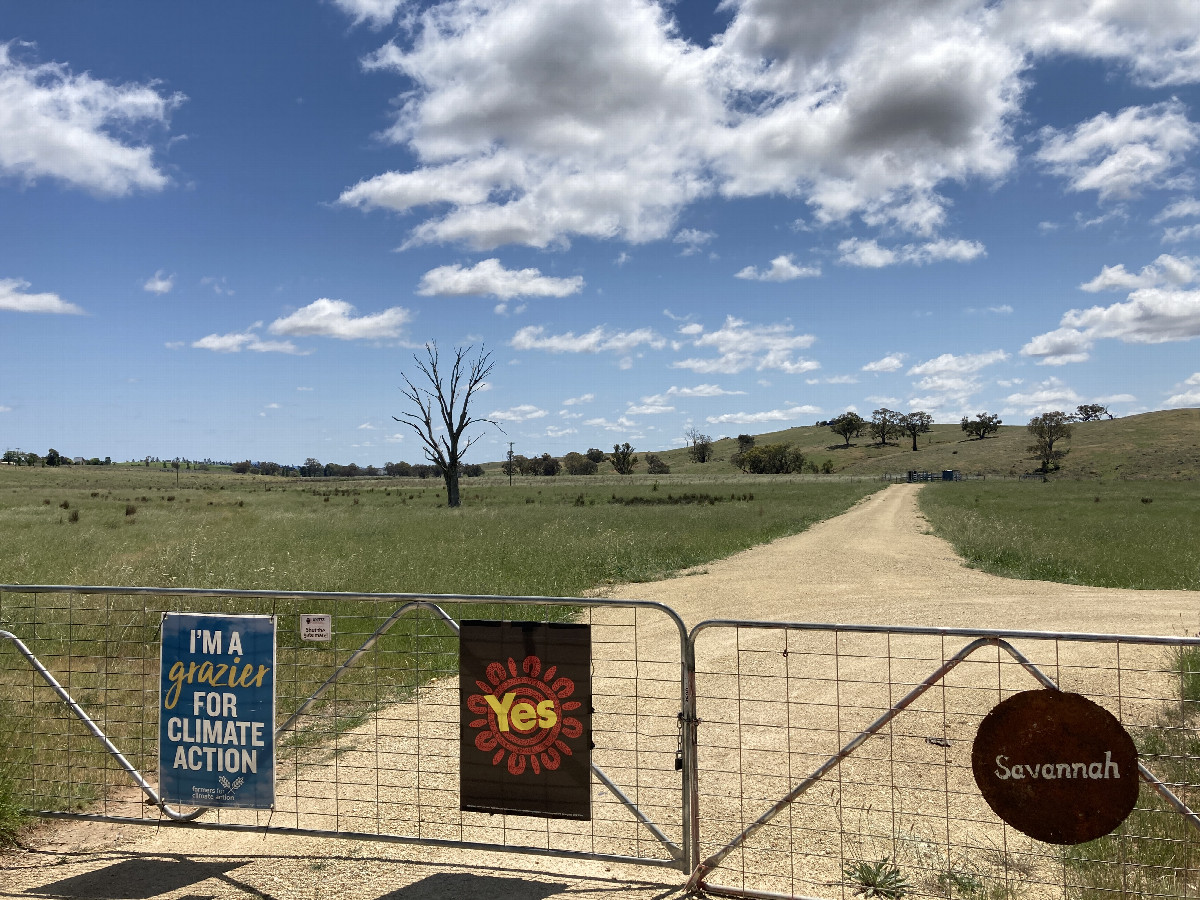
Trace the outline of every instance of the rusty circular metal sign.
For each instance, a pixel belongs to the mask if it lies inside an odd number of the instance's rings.
[[[1120,825],[1136,805],[1139,787],[1136,745],[1113,714],[1081,695],[1051,690],[1032,690],[1016,694],[997,705],[982,721],[972,748],[972,764],[975,780],[989,806],[1003,821],[1035,839],[1054,844],[1076,844],[1100,838]]]

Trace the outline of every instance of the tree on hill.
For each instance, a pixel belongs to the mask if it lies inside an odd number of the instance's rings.
[[[731,463],[745,473],[746,467],[745,454],[755,446],[755,440],[754,436],[747,434],[739,434],[737,437],[738,448],[731,457]]]
[[[446,485],[448,507],[455,508],[461,505],[459,481],[463,456],[479,436],[468,437],[467,432],[472,426],[487,423],[499,428],[497,422],[471,414],[471,404],[494,367],[491,354],[482,347],[473,359],[467,358],[473,347],[456,348],[449,373],[442,371],[439,352],[436,343],[425,344],[426,358],[413,357],[420,375],[418,387],[407,375],[401,374],[406,387],[400,390],[415,409],[393,418],[411,428],[422,441],[425,456],[441,475]]]
[[[634,468],[638,462],[638,457],[634,455],[634,448],[626,441],[623,445],[614,444],[614,448],[610,458],[611,463],[618,474],[625,475],[632,474]]]
[[[1073,419],[1083,422],[1098,420],[1106,416],[1109,420],[1114,418],[1106,406],[1099,404],[1085,404],[1077,406]]]
[[[592,475],[596,474],[597,468],[597,464],[586,456],[577,452],[573,451],[566,454],[562,459],[562,463],[568,475]]]
[[[998,432],[999,427],[1002,423],[1002,419],[997,415],[983,412],[976,415],[975,419],[969,419],[965,416],[961,419],[960,424],[963,431],[970,435],[982,440],[989,434]]]
[[[648,469],[648,473],[652,475],[663,475],[670,474],[670,467],[657,454],[649,453],[645,455]]]
[[[849,446],[851,437],[858,437],[866,426],[866,421],[855,412],[848,411],[829,421],[828,425],[833,432],[844,438],[845,446]]]
[[[871,435],[878,441],[881,446],[886,446],[890,437],[900,433],[899,424],[900,414],[887,408],[881,408],[874,411],[869,426]]]
[[[712,456],[712,436],[701,433],[696,427],[692,426],[685,431],[685,436],[690,443],[689,456],[692,460],[698,463],[706,463]]]
[[[912,448],[914,452],[918,450],[917,439],[919,435],[931,431],[933,420],[931,415],[923,411],[917,411],[902,415],[898,422],[899,431],[912,437]]]
[[[1072,417],[1063,411],[1053,411],[1032,417],[1026,428],[1034,438],[1034,443],[1027,448],[1041,463],[1041,469],[1043,473],[1059,468],[1059,461],[1066,455],[1064,451],[1055,449],[1055,444],[1060,441],[1069,440],[1072,432]]]
[[[601,450],[597,448],[589,448],[584,455],[590,460],[595,463],[598,464],[604,461],[607,455]]]
[[[743,454],[744,470],[756,474],[788,474],[802,471],[804,464],[804,456],[801,450],[786,443],[754,446]]]

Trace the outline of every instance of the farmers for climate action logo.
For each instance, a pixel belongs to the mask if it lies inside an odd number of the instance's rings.
[[[464,810],[590,820],[591,778],[591,633],[588,625],[525,622],[463,621],[460,627],[460,808]]]
[[[470,695],[467,702],[470,711],[482,717],[469,722],[469,727],[483,730],[476,735],[474,743],[479,750],[493,754],[492,765],[499,765],[507,753],[507,770],[515,776],[525,772],[527,763],[535,775],[544,768],[553,771],[559,768],[563,755],[573,755],[572,748],[561,738],[574,739],[580,737],[584,729],[578,719],[564,715],[581,707],[578,701],[568,700],[575,690],[574,682],[566,677],[555,678],[558,668],[550,665],[543,673],[541,660],[535,654],[524,658],[519,670],[514,658],[507,659],[507,668],[501,662],[492,662],[486,669],[487,684],[481,680],[475,682],[483,693]]]

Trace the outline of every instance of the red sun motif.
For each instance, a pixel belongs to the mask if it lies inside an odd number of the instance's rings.
[[[543,672],[541,659],[532,655],[526,657],[519,668],[513,657],[507,660],[507,666],[499,662],[490,663],[486,669],[487,683],[477,679],[476,683],[483,693],[470,695],[467,701],[468,710],[480,717],[469,722],[469,727],[483,729],[475,737],[475,745],[480,751],[493,753],[492,764],[497,765],[507,756],[507,768],[512,775],[520,775],[526,770],[527,762],[535,775],[544,768],[553,771],[559,768],[563,755],[573,755],[572,750],[561,738],[579,738],[584,726],[576,719],[565,714],[580,708],[581,702],[566,700],[574,693],[575,683],[568,677],[554,678],[558,668],[552,665]]]

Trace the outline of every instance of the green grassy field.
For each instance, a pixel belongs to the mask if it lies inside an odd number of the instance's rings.
[[[34,469],[0,468],[0,583],[99,584],[290,589],[328,591],[572,595],[607,582],[651,580],[789,533],[841,512],[881,484],[742,477],[707,482],[695,479],[635,477],[530,479],[510,488],[505,479],[466,479],[461,509],[447,510],[440,482],[404,479],[305,482],[266,477],[184,473],[177,488],[174,475],[149,469]],[[683,494],[704,495],[704,502],[670,502]],[[637,506],[610,501],[641,499]]]
[[[937,534],[947,539],[972,566],[1007,577],[1121,588],[1200,590],[1200,484],[1193,482],[984,482],[932,483],[920,493],[920,506]]]

